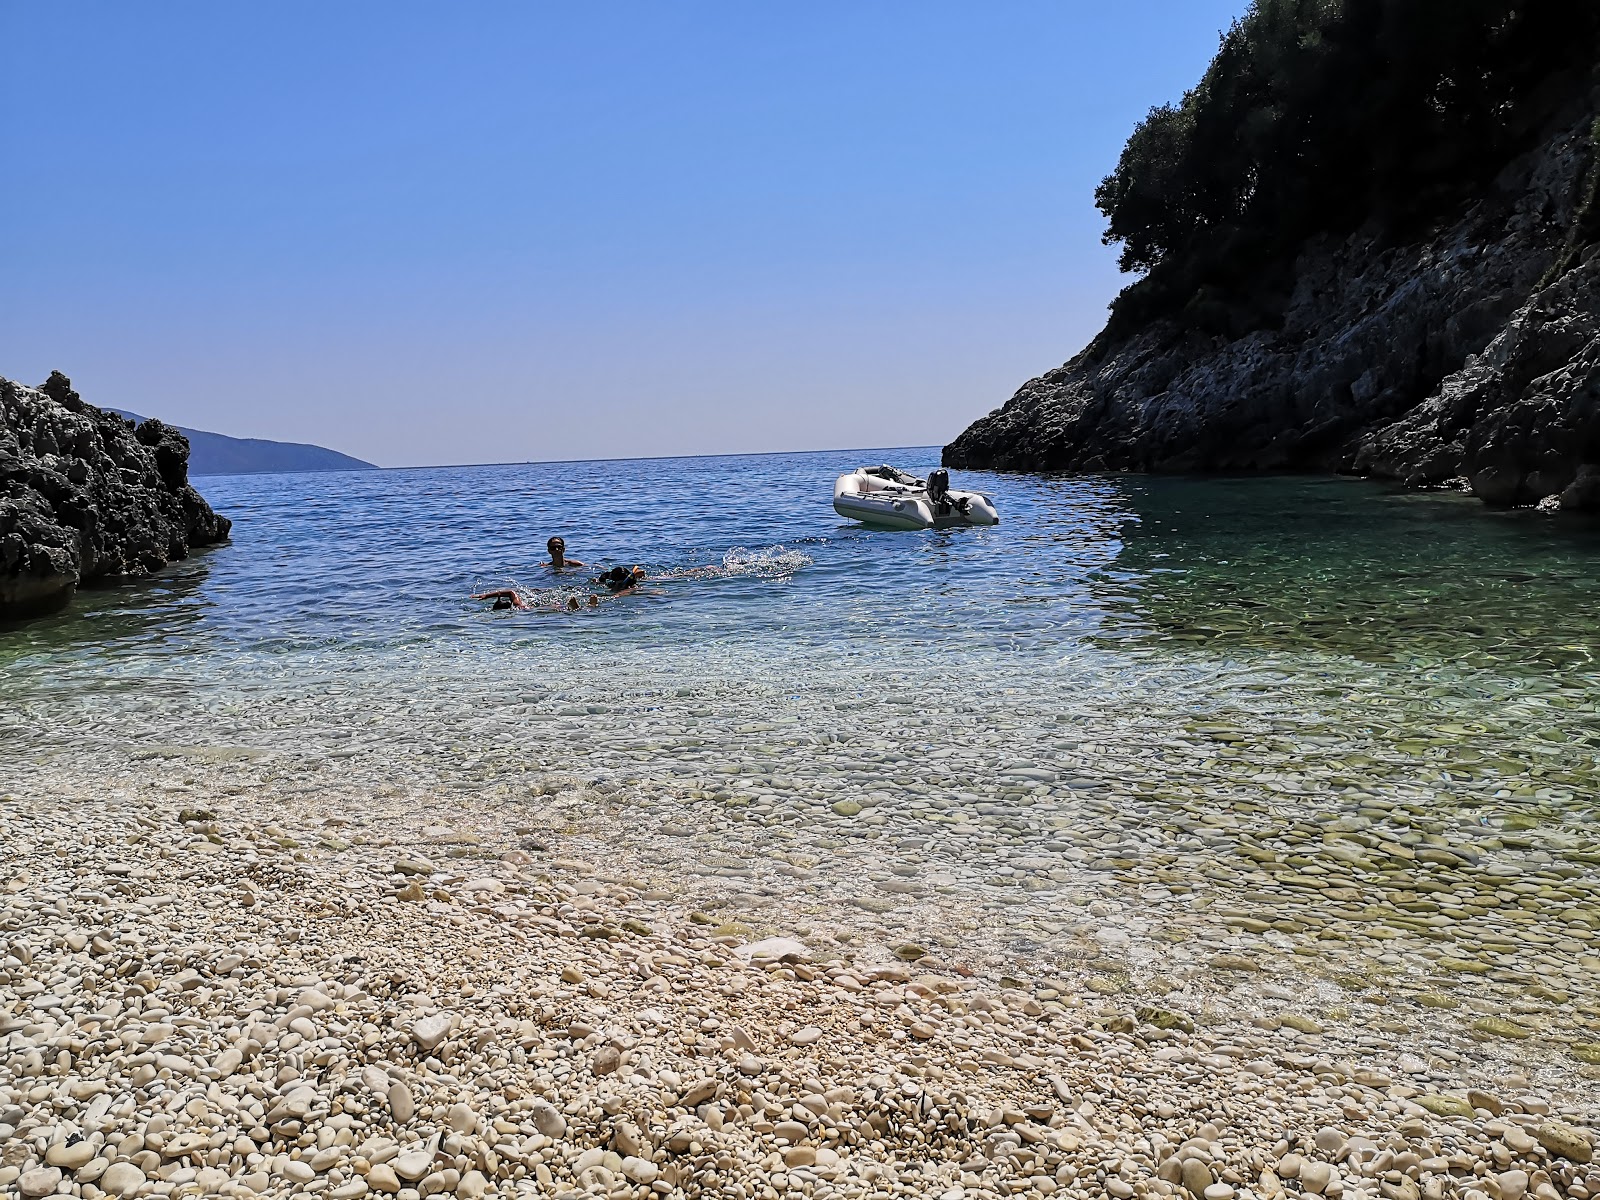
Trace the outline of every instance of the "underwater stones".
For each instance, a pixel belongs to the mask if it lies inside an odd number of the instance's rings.
[[[1315,1021],[1308,1017],[1297,1013],[1284,1013],[1279,1015],[1277,1019],[1279,1025],[1306,1034],[1319,1034],[1324,1032],[1323,1027]]]
[[[1270,922],[1252,918],[1242,917],[1229,917],[1226,922],[1228,926],[1252,933],[1264,933],[1273,928]]]
[[[747,961],[759,964],[782,962],[791,963],[808,961],[811,957],[811,947],[796,938],[774,937],[741,946],[736,949],[736,953]]]
[[[85,802],[82,828],[116,835],[103,854],[127,872],[101,876],[87,847],[62,860],[36,830],[60,833],[68,803],[34,826],[21,805],[2,805],[6,836],[34,846],[23,901],[1,893],[0,959],[23,977],[16,1014],[0,1014],[0,1035],[86,1015],[58,983],[101,980],[96,999],[128,1005],[99,1031],[108,1044],[156,1025],[165,1040],[131,1088],[218,1090],[231,1103],[265,1083],[264,1111],[285,1095],[321,1096],[298,1128],[241,1113],[215,1168],[270,1195],[291,1189],[276,1156],[299,1157],[317,1174],[305,1189],[342,1198],[356,1180],[381,1197],[401,1153],[438,1153],[407,1190],[446,1199],[476,1169],[492,1194],[644,1193],[621,1169],[628,1156],[657,1160],[656,1193],[684,1187],[688,1164],[750,1194],[938,1195],[960,1184],[966,1197],[1003,1195],[1156,1194],[1157,1135],[1201,1141],[1214,1178],[1201,1195],[1279,1195],[1259,1180],[1280,1139],[1345,1129],[1384,1148],[1437,1140],[1452,1190],[1497,1196],[1495,1171],[1553,1168],[1531,1137],[1491,1130],[1486,1110],[1444,1120],[1411,1103],[1416,1091],[1456,1094],[1492,1078],[1513,1122],[1587,1114],[1570,1041],[1584,1037],[1595,989],[1577,959],[1590,948],[1593,867],[1528,847],[1485,850],[1514,869],[1499,876],[1370,856],[1365,868],[1328,856],[1329,815],[1359,804],[1285,769],[1180,798],[1150,784],[1179,765],[1116,766],[1119,744],[1099,725],[1093,766],[1113,780],[1101,795],[1021,792],[1006,803],[963,778],[921,796],[854,779],[791,801],[777,779],[761,778],[742,814],[769,812],[757,838],[690,787],[644,781],[546,791],[504,768],[386,803],[366,777],[308,776],[299,765],[286,793],[183,764],[183,792],[158,790],[175,775],[150,767],[151,817],[165,828],[181,802],[219,810],[218,835],[251,859],[246,874],[164,840]],[[436,882],[390,873],[398,847],[435,847],[439,796],[485,849],[463,862],[444,857]],[[1324,1194],[1422,1200],[1405,1169],[1368,1175],[1372,1155],[1357,1141]],[[590,723],[585,770],[627,781],[626,754],[671,758],[652,744],[631,752],[610,719]],[[1290,863],[1281,869],[1362,893],[1288,888],[1232,852],[1242,824]],[[0,1083],[21,1094],[59,1081],[46,1029],[36,1063],[0,1055]],[[885,828],[833,819],[826,802],[877,787]],[[90,1096],[48,1116],[114,1128],[106,1154],[149,1115],[85,1115]],[[261,824],[312,847],[332,815],[349,850],[282,854]],[[458,1018],[432,1053],[407,1036],[417,1017],[444,1005]],[[1520,1043],[1478,1039],[1469,1023],[1491,1013],[1543,1031]],[[1417,795],[1392,811],[1449,830],[1447,800]],[[199,1144],[182,1099],[152,1153]],[[1444,1017],[1416,1003],[1421,987],[1459,995],[1465,1017]],[[336,1101],[353,1120],[351,1145],[318,1146]],[[493,850],[535,835],[550,850],[533,861],[502,861]],[[0,1140],[41,1128],[42,1100],[19,1127],[8,1110],[0,1095]],[[905,969],[891,951],[914,936],[940,961]],[[235,1076],[212,1080],[207,1066],[225,1044],[245,1054]],[[416,1090],[407,1121],[382,1099],[393,1078]],[[621,1050],[619,1070],[597,1078],[587,1067],[602,1042]],[[748,953],[767,935],[793,937],[807,955]],[[684,1109],[676,1097],[704,1075],[723,1090]],[[1218,954],[1247,956],[1265,970],[1227,973],[1209,965]],[[1483,958],[1483,976],[1441,970],[1438,957]],[[693,839],[659,838],[655,822],[669,816],[695,828]],[[298,740],[315,709],[286,711],[285,745]],[[813,1134],[784,1147],[771,1127],[792,1118]],[[477,1113],[482,1136],[452,1130],[455,1104]],[[809,1048],[785,1041],[802,1022],[828,1032]],[[1283,1013],[1307,1014],[1328,1029],[1298,1037]],[[810,747],[789,747],[781,770],[806,773]],[[314,978],[336,1005],[302,1015]],[[1100,858],[1140,862],[1137,872],[1088,872]],[[890,879],[921,882],[925,895],[877,892]],[[848,903],[859,892],[888,901],[883,915]],[[1060,886],[1046,898],[1018,881],[1045,876]],[[1216,856],[1235,865],[1221,880],[1198,869]],[[1157,1004],[1195,1023],[1161,1028]],[[1228,923],[1234,917],[1271,919],[1265,933]],[[388,899],[415,880],[424,903]],[[1397,770],[1396,788],[1437,786]],[[817,1172],[787,1152],[816,1147]],[[1570,995],[1560,1014],[1537,987]],[[1471,911],[1446,931],[1423,922]],[[1508,1056],[1529,1079],[1504,1083]],[[220,949],[242,958],[222,979]],[[256,902],[235,904],[244,878]],[[757,932],[735,938],[724,917]]]
[[[1498,1097],[1477,1089],[1467,1089],[1467,1100],[1474,1108],[1487,1111],[1497,1116],[1504,1111],[1504,1104]]]
[[[1515,1040],[1523,1040],[1531,1036],[1533,1031],[1506,1018],[1495,1016],[1485,1016],[1473,1022],[1472,1029],[1499,1038]]]
[[[843,799],[833,803],[830,807],[835,814],[847,817],[853,817],[859,815],[863,810],[859,803],[850,799]]]
[[[1213,970],[1231,973],[1244,974],[1256,973],[1261,969],[1254,960],[1238,955],[1225,954],[1214,956],[1208,963]]]
[[[1137,1008],[1135,1014],[1138,1020],[1160,1029],[1177,1029],[1188,1034],[1194,1032],[1195,1027],[1193,1021],[1186,1015],[1167,1009],[1151,1006]]]
[[[1466,1099],[1445,1095],[1433,1094],[1416,1097],[1415,1103],[1436,1116],[1447,1117],[1472,1117],[1474,1113],[1473,1106]]]
[[[887,914],[896,910],[899,906],[895,900],[885,897],[860,896],[850,899],[850,905],[870,913],[880,914]]]
[[[1437,964],[1440,969],[1460,973],[1481,975],[1488,973],[1494,969],[1490,964],[1475,960],[1470,960],[1448,957],[1443,957],[1438,960]]]
[[[1589,1163],[1593,1157],[1593,1143],[1589,1135],[1559,1121],[1548,1120],[1535,1127],[1532,1133],[1538,1142],[1552,1155],[1578,1163]]]

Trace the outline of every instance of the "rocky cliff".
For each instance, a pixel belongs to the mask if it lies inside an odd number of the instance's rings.
[[[945,466],[1025,470],[1208,472],[1249,471],[1337,471],[1397,480],[1415,488],[1456,483],[1498,507],[1546,502],[1570,509],[1600,509],[1600,203],[1596,200],[1600,97],[1591,92],[1586,103],[1569,110],[1538,147],[1505,166],[1486,193],[1423,236],[1402,240],[1369,226],[1343,238],[1317,237],[1300,246],[1281,320],[1238,337],[1208,335],[1166,318],[1109,345],[1103,338],[1068,363],[1028,383],[1002,408],[975,423],[943,452]]]
[[[79,584],[105,577],[143,575],[186,555],[191,548],[227,540],[231,522],[213,511],[187,481],[189,446],[181,434],[157,419],[137,425],[85,403],[63,375],[55,373],[37,390],[0,378],[0,618],[23,616],[66,604]]]

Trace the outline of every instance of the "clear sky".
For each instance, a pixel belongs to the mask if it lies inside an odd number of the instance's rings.
[[[53,368],[68,373],[88,400],[218,432],[320,443],[388,465],[943,443],[1091,338],[1120,282],[1091,195],[1141,114],[1194,84],[1243,0],[569,0],[187,2],[179,0],[0,0],[0,141],[7,173],[0,190],[0,374],[36,384]]]

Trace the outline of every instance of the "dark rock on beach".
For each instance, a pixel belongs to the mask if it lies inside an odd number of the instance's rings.
[[[1420,239],[1402,244],[1372,223],[1345,237],[1314,237],[1297,250],[1281,319],[1240,335],[1209,335],[1175,318],[1159,319],[1120,339],[1103,338],[1065,365],[1025,384],[1008,404],[976,422],[943,451],[946,467],[1012,470],[1219,472],[1335,471],[1403,482],[1412,487],[1459,485],[1496,507],[1552,503],[1571,510],[1600,510],[1600,242],[1596,236],[1597,151],[1594,112],[1587,106],[1499,172],[1488,192]]]
[[[137,425],[84,402],[64,375],[56,372],[36,390],[0,378],[0,618],[27,616],[66,604],[80,584],[107,577],[144,575],[187,555],[190,549],[227,540],[232,522],[214,512],[188,482],[189,443],[177,430],[154,419]]]

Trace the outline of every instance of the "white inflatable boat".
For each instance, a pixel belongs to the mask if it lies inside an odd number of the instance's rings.
[[[947,470],[935,469],[925,480],[885,465],[860,468],[837,478],[834,491],[834,508],[841,516],[885,529],[922,529],[969,525],[996,525],[1000,519],[991,498],[982,493],[949,490]]]

